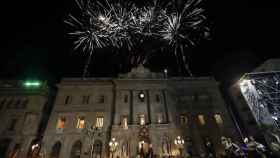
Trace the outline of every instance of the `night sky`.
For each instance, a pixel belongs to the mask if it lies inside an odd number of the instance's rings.
[[[1,30],[2,46],[0,60],[0,77],[8,79],[26,79],[30,78],[35,79],[48,80],[51,82],[57,82],[62,77],[81,77],[86,56],[87,55],[73,50],[73,45],[67,34],[69,30],[64,21],[69,13],[75,12],[76,6],[74,0],[53,0],[37,1],[33,0],[23,1],[17,0],[6,2],[2,4],[1,19]],[[244,72],[249,72],[255,67],[269,58],[274,58],[279,57],[280,13],[280,9],[273,1],[247,0],[204,0],[204,4],[212,30],[211,35],[212,40],[202,42],[195,48],[190,51],[190,66],[195,76],[213,75],[216,79],[225,83],[235,80]],[[121,70],[118,70],[118,60],[114,54],[103,52],[97,54],[90,69],[91,76],[99,76],[106,77],[115,76]],[[173,63],[169,60],[157,57],[147,66],[154,71],[162,71],[163,67],[168,67],[173,74],[176,75],[176,71]]]

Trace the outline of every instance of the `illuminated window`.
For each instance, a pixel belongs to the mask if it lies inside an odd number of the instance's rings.
[[[158,113],[157,116],[157,123],[159,124],[163,123],[163,117],[162,113]]]
[[[59,129],[64,129],[65,127],[65,121],[66,121],[65,117],[60,117],[57,122],[57,124],[56,128]]]
[[[214,117],[217,124],[219,125],[223,124],[223,122],[222,118],[220,114],[215,114]]]
[[[85,126],[85,118],[83,117],[78,117],[76,128],[81,129],[83,129]]]
[[[122,118],[121,125],[123,128],[124,129],[128,129],[128,117],[127,116],[123,116]]]
[[[181,114],[180,117],[180,124],[183,125],[188,123],[187,115],[185,114]]]
[[[82,99],[82,104],[89,104],[89,102],[90,96],[83,96]]]
[[[124,102],[127,103],[128,101],[128,95],[125,95],[124,98]]]
[[[65,104],[70,104],[72,100],[72,96],[66,96],[65,100]]]
[[[104,95],[100,95],[98,99],[98,103],[104,103],[105,99]]]
[[[206,122],[205,121],[204,115],[198,115],[198,118],[200,125],[205,125]]]
[[[98,128],[102,128],[104,123],[104,117],[97,117],[96,120],[96,127]]]
[[[145,125],[145,115],[144,114],[140,114],[139,117],[139,124],[141,125]]]

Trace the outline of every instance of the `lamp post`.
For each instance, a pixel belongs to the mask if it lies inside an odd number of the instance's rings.
[[[114,154],[115,150],[116,151],[118,144],[118,143],[115,138],[112,138],[110,142],[109,143],[110,150],[112,155],[112,158],[113,158]]]
[[[31,147],[31,156],[30,154],[31,158],[37,158],[39,156],[40,148],[39,150],[40,146],[39,143],[35,143],[37,144],[33,144]]]
[[[168,76],[167,77],[168,73],[167,75],[168,71],[167,69],[164,69],[164,77],[167,78]]]
[[[184,140],[180,137],[182,136],[177,136],[174,141],[174,143],[178,148],[179,150],[179,154],[181,158],[182,156],[182,150],[184,147]]]

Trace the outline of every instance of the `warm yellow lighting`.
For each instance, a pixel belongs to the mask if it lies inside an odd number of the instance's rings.
[[[215,114],[214,116],[215,120],[218,125],[222,125],[223,123],[223,122],[222,118],[220,114]]]
[[[77,123],[76,128],[81,129],[83,129],[85,126],[85,121],[84,117],[79,117]]]
[[[206,121],[205,123],[204,115],[198,115],[198,119],[200,124],[203,125],[205,125]]]

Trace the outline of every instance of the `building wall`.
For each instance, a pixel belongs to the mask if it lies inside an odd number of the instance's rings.
[[[2,125],[0,127],[0,141],[10,140],[10,143],[5,144],[6,150],[0,149],[2,153],[0,157],[4,157],[12,154],[17,145],[20,145],[20,151],[16,154],[20,157],[26,157],[32,141],[38,138],[38,132],[41,121],[43,109],[47,102],[48,98],[48,90],[46,85],[33,89],[29,89],[23,86],[21,81],[12,81],[7,82],[2,80],[0,83],[0,102],[1,106],[0,113],[0,121]]]
[[[96,117],[100,116],[104,116],[104,124],[102,129],[95,133],[94,139],[102,141],[102,153],[101,157],[106,157],[110,155],[109,150],[109,141],[114,137],[119,144],[114,156],[127,157],[135,157],[139,151],[139,141],[143,141],[147,142],[151,145],[155,154],[162,156],[166,154],[174,155],[178,154],[178,149],[174,142],[176,136],[181,136],[185,141],[189,139],[193,142],[193,151],[197,154],[205,150],[204,139],[208,136],[212,141],[218,154],[222,152],[220,141],[221,135],[230,136],[236,136],[235,128],[231,120],[219,91],[217,82],[211,78],[171,78],[167,79],[161,78],[137,78],[122,77],[124,78],[94,79],[65,78],[58,86],[58,91],[57,98],[47,128],[44,138],[44,148],[49,156],[52,152],[53,145],[58,141],[62,143],[60,157],[66,158],[71,156],[72,147],[77,140],[82,142],[81,158],[88,157],[89,145],[89,139],[85,134],[83,129],[76,129],[77,119],[80,116],[84,116],[86,121],[89,125],[95,125]],[[65,126],[63,131],[56,129],[57,123],[60,116],[65,117]],[[199,125],[198,114],[205,116],[205,125]],[[221,116],[223,123],[218,125],[214,118],[215,113]],[[145,118],[145,125],[139,125],[139,114],[144,114]],[[88,104],[82,104],[82,100],[83,96],[90,96],[90,100]],[[126,130],[121,122],[123,117],[127,117],[128,126]],[[70,104],[65,104],[66,97],[71,95],[72,99]],[[185,123],[179,122],[182,115],[186,116],[187,122]],[[104,95],[104,103],[99,103],[100,95]],[[138,94],[142,92],[145,96],[142,102]],[[182,154],[186,154],[187,141]],[[161,115],[162,121],[158,123],[159,114]],[[128,75],[135,77],[136,75]]]

